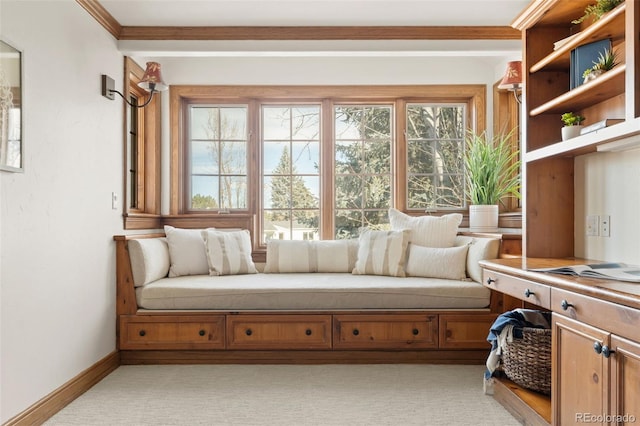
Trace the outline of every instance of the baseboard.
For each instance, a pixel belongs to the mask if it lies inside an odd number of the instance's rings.
[[[122,350],[120,354],[121,365],[160,364],[368,364],[391,363],[421,363],[444,364],[485,364],[488,350],[473,350],[403,351],[366,350],[368,351],[348,350],[333,351],[329,350],[320,350],[316,351],[298,350],[265,351],[257,350],[236,351],[228,350],[157,350]]]
[[[120,355],[119,351],[114,351],[48,395],[44,397],[24,411],[15,416],[2,425],[5,426],[29,426],[42,424],[63,408],[88,390],[94,385],[113,371],[120,366]]]

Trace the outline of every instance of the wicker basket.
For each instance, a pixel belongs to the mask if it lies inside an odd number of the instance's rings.
[[[522,330],[522,340],[514,337],[512,342],[507,343],[502,355],[503,369],[508,378],[523,387],[549,395],[551,391],[551,329],[529,328],[525,326]]]

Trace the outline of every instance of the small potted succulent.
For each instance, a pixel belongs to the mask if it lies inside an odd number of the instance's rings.
[[[562,139],[563,141],[580,135],[580,132],[583,126],[580,124],[586,119],[582,116],[571,112],[567,112],[561,115],[561,119],[565,126],[562,129]]]
[[[617,59],[618,59],[617,54],[613,49],[608,49],[603,52],[600,52],[597,60],[593,62],[593,67],[588,69],[584,71],[583,75],[584,83],[585,83],[594,79],[601,75],[605,72],[610,70],[618,64]]]

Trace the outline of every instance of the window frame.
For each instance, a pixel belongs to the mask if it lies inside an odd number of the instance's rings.
[[[145,108],[134,108],[124,104],[124,170],[123,207],[124,229],[144,229],[159,228],[161,221],[161,126],[161,93],[155,93],[150,103]],[[124,57],[124,86],[123,95],[126,100],[135,96],[140,104],[148,101],[149,93],[137,86],[144,74],[144,69],[129,57]],[[136,114],[137,156],[137,172],[135,186],[137,193],[137,201],[136,206],[131,206],[132,189],[134,185],[130,175],[131,137],[132,114]]]
[[[320,184],[322,189],[321,202],[326,204],[321,208],[320,233],[322,239],[332,238],[334,205],[333,152],[334,126],[331,119],[327,120],[326,115],[333,116],[333,105],[362,103],[366,104],[393,103],[395,112],[395,145],[392,149],[392,206],[406,212],[407,182],[406,164],[407,160],[406,140],[404,130],[406,103],[436,102],[441,103],[465,103],[467,107],[467,122],[472,131],[481,132],[486,129],[486,85],[463,84],[459,85],[340,86],[206,86],[182,85],[170,87],[170,198],[169,215],[163,217],[163,223],[176,226],[197,227],[215,226],[222,227],[244,227],[252,232],[254,252],[264,251],[261,236],[261,190],[257,185],[262,180],[262,148],[259,142],[259,125],[260,104],[322,102],[321,134],[330,135],[329,142],[322,141],[320,148]],[[209,212],[189,212],[185,210],[184,174],[186,157],[185,148],[186,114],[191,103],[221,104],[242,102],[249,104],[249,141],[248,176],[249,182],[247,206],[249,211],[224,214]],[[420,211],[412,210],[407,214],[420,215]],[[434,214],[449,213],[453,210],[445,210]]]

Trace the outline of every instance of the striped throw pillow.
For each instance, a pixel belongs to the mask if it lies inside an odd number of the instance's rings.
[[[201,232],[205,243],[209,268],[209,275],[217,276],[222,275],[253,274],[258,272],[252,259],[251,254],[251,244],[250,235],[248,230],[233,231],[229,232],[210,230],[206,230]]]
[[[409,239],[409,230],[395,231],[375,231],[368,229],[364,229],[360,235],[358,254],[356,265],[352,272],[355,275],[383,275],[401,277],[405,277],[405,272],[404,268],[406,256],[406,252]]]
[[[355,266],[357,256],[358,240],[322,240],[318,241],[290,240],[270,240],[267,244],[267,255],[264,273],[292,273],[315,272],[330,273],[351,272]]]

